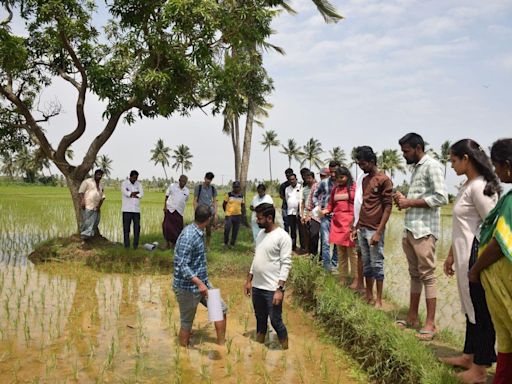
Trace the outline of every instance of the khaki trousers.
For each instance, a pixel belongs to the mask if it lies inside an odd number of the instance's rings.
[[[409,271],[411,282],[410,292],[413,294],[421,294],[424,285],[425,291],[426,299],[436,298],[436,278],[435,274],[436,264],[436,256],[435,252],[436,238],[431,235],[416,239],[410,231],[406,230],[402,242],[403,249],[407,258]]]

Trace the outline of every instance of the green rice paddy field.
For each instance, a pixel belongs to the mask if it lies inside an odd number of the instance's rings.
[[[327,383],[362,383],[367,381],[346,355],[323,338],[310,316],[287,300],[285,304],[285,320],[290,332],[290,351],[280,351],[271,332],[267,345],[263,347],[252,340],[255,324],[250,300],[242,295],[243,277],[240,273],[231,274],[230,264],[237,264],[239,270],[249,269],[252,255],[252,236],[248,229],[243,228],[236,248],[227,252],[222,249],[221,230],[215,233],[209,258],[212,268],[212,282],[219,287],[230,308],[228,320],[228,341],[225,347],[218,347],[213,341],[214,331],[203,308],[199,308],[194,327],[194,347],[186,350],[176,346],[175,337],[179,324],[179,317],[168,274],[158,275],[101,273],[77,263],[51,263],[34,266],[26,257],[39,242],[59,236],[68,236],[77,231],[69,191],[65,188],[7,184],[0,185],[0,382],[41,383],[79,382],[162,383],[216,382],[237,383],[307,383],[320,381]],[[401,235],[403,228],[403,215],[397,212],[393,214],[386,233],[386,284],[388,298],[400,305],[407,304],[409,283],[406,262],[401,250]],[[463,318],[460,312],[455,281],[442,276],[442,263],[449,247],[451,227],[450,207],[443,212],[443,234],[439,242],[439,327],[450,327],[456,333],[463,333]],[[141,205],[141,243],[161,241],[161,223],[163,216],[164,192],[147,190]],[[122,242],[121,203],[119,190],[106,190],[107,198],[102,208],[101,233],[114,242]],[[185,217],[186,223],[192,220],[192,208],[189,201]]]

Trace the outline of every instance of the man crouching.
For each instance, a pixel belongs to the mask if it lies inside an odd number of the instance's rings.
[[[178,238],[176,243],[174,257],[174,276],[173,287],[179,307],[181,325],[179,335],[179,341],[181,346],[188,346],[190,339],[192,326],[198,304],[202,303],[206,308],[207,304],[208,289],[212,288],[208,280],[206,251],[204,241],[204,230],[208,225],[210,220],[211,212],[209,207],[205,205],[199,205],[195,210],[195,221],[184,229]],[[224,319],[215,323],[218,344],[223,345],[225,340],[227,307],[222,300],[222,308],[224,315]]]

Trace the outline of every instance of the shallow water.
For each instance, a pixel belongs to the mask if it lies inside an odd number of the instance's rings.
[[[255,321],[250,300],[242,295],[243,281],[238,279],[214,279],[213,283],[220,288],[229,307],[227,343],[223,348],[214,343],[215,333],[212,323],[208,322],[206,309],[200,306],[194,324],[193,347],[187,350],[176,345],[176,335],[179,328],[179,315],[168,276],[140,276],[100,274],[78,265],[51,264],[35,268],[31,266],[4,266],[0,273],[0,301],[2,308],[0,319],[0,382],[36,382],[55,383],[75,381],[82,383],[102,382],[187,383],[194,381],[204,382],[251,383],[255,382],[306,383],[318,381],[329,383],[355,383],[348,375],[344,355],[336,348],[323,342],[315,330],[310,317],[287,301],[284,310],[284,319],[290,333],[290,350],[280,351],[274,332],[270,333],[267,345],[263,346],[253,341]]]

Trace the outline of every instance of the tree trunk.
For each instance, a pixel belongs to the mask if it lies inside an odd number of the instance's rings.
[[[272,172],[271,167],[272,169],[271,164],[271,158],[270,145],[268,149],[269,153],[269,168],[270,178],[270,182],[272,182]]]
[[[240,135],[239,116],[235,117],[233,126],[234,132],[235,143],[234,147],[235,163],[235,180],[240,180],[241,166],[240,142]]]
[[[241,162],[240,171],[240,178],[241,188],[244,194],[246,193],[247,179],[249,166],[251,147],[255,108],[253,100],[249,97],[248,104],[248,112],[246,118],[245,130],[244,135],[244,142]]]
[[[80,203],[80,197],[78,192],[80,185],[83,180],[79,180],[70,175],[65,175],[67,185],[70,192],[73,204],[75,215],[76,222],[77,226],[77,232],[80,233],[81,214]]]
[[[165,179],[167,182],[168,178],[164,164],[162,164],[163,170],[164,170],[165,178]]]

